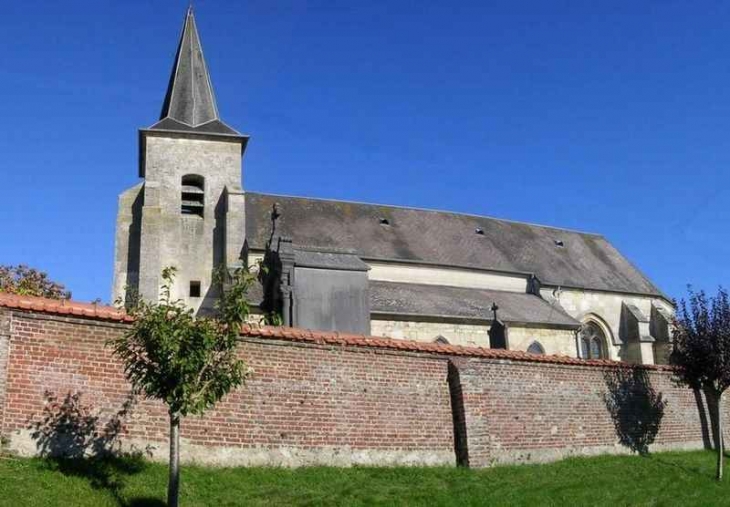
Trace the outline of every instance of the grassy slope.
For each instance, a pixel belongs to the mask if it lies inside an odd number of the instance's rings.
[[[689,506],[730,505],[730,479],[721,484],[714,482],[714,454],[709,452],[655,454],[647,458],[605,456],[594,458],[578,458],[547,465],[498,467],[486,470],[474,470],[450,468],[390,468],[214,469],[198,467],[183,467],[181,504],[185,506],[344,505],[388,505],[554,505],[564,507],[579,505],[642,505],[651,506],[674,505]],[[53,463],[35,459],[0,458],[0,506],[163,506],[167,470],[164,465],[128,461],[99,464]]]

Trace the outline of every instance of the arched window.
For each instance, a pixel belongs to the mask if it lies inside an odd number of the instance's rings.
[[[204,177],[190,174],[182,177],[181,202],[181,213],[184,215],[195,215],[203,217],[204,209]]]
[[[580,334],[581,357],[585,359],[603,359],[607,357],[606,339],[605,334],[600,326],[594,322],[590,321],[583,324]]]
[[[449,344],[449,342],[444,336],[440,335],[434,340],[434,343],[441,344]]]
[[[537,341],[533,341],[528,348],[527,351],[529,353],[541,355],[544,355],[545,353],[543,346]]]

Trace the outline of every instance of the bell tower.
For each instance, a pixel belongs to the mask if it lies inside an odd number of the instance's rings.
[[[158,301],[162,269],[170,265],[178,268],[172,296],[181,299],[197,311],[211,310],[217,296],[213,281],[214,270],[240,264],[244,240],[244,197],[242,189],[242,157],[249,139],[220,120],[214,93],[191,6],[187,11],[159,121],[150,127],[139,131],[139,176],[144,180],[120,195],[117,223],[113,299],[127,299],[135,293],[149,301]]]

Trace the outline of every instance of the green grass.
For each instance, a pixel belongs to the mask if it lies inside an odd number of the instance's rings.
[[[479,470],[448,468],[330,468],[320,467],[293,469],[183,467],[181,501],[182,506],[375,506],[418,506],[551,505],[566,507],[581,505],[618,507],[626,505],[657,506],[671,505],[686,506],[730,505],[730,479],[718,484],[714,479],[715,455],[711,452],[656,453],[648,457],[628,456],[605,456],[593,458],[577,458],[546,465],[513,466]],[[0,457],[0,506],[163,506],[168,469],[163,465],[133,460],[116,460],[100,462],[64,462]]]

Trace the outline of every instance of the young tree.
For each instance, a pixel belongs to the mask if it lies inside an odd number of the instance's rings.
[[[47,273],[38,270],[22,264],[17,266],[5,265],[0,265],[0,292],[22,295],[36,296],[57,299],[69,299],[71,294],[63,285],[49,279]]]
[[[723,474],[723,458],[724,446],[722,412],[723,393],[730,385],[730,301],[726,290],[720,287],[716,296],[708,297],[704,291],[694,292],[690,289],[688,303],[682,299],[679,305],[674,324],[674,348],[670,358],[671,363],[676,366],[676,373],[678,380],[694,389],[702,390],[713,398],[716,414],[713,422],[717,452],[717,479],[721,481]]]
[[[172,299],[171,292],[175,272],[175,268],[165,268],[162,274],[163,284],[159,303],[139,301],[136,306],[128,310],[135,318],[130,330],[111,342],[114,352],[123,362],[125,374],[135,390],[148,398],[160,399],[168,407],[170,435],[168,506],[178,506],[179,482],[179,436],[181,419],[189,414],[200,415],[213,406],[226,394],[243,383],[249,372],[244,363],[237,358],[236,351],[240,329],[249,313],[249,307],[244,295],[255,278],[245,270],[238,270],[233,274],[221,296],[216,316],[197,318],[181,301]]]

